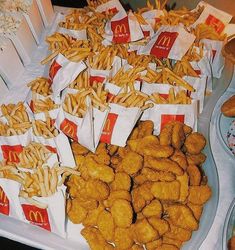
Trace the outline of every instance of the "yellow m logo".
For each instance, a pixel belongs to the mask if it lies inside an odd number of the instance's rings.
[[[162,36],[157,45],[162,46],[166,46],[167,48],[170,44],[171,38],[168,36]]]
[[[75,131],[73,127],[71,125],[67,123],[64,127],[63,129],[65,133],[72,136],[72,138],[75,134]]]
[[[17,162],[18,160],[18,156],[16,152],[14,151],[10,151],[9,150],[8,155],[9,162]]]
[[[34,222],[43,223],[43,218],[42,214],[38,211],[35,212],[31,210],[29,213],[29,217],[30,221]]]
[[[114,34],[127,33],[127,30],[125,25],[123,24],[119,25],[118,24],[115,28],[114,32],[116,33]]]
[[[107,118],[103,131],[106,132],[110,132],[111,124],[111,123],[110,119]]]

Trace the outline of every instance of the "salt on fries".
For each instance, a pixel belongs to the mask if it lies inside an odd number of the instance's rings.
[[[52,94],[51,83],[50,83],[48,78],[40,77],[39,77],[27,84],[28,87],[30,87],[31,91],[38,94],[45,96],[45,97]]]
[[[56,137],[59,133],[57,129],[56,129],[54,125],[52,125],[52,122],[50,118],[48,118],[46,122],[40,120],[36,120],[32,122],[32,126],[35,136],[41,136],[45,138],[46,139],[52,138]]]

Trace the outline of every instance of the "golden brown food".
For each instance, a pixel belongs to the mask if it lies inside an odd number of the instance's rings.
[[[151,242],[146,243],[146,245],[145,245],[147,250],[154,250],[158,247],[162,245],[162,239],[158,239],[156,240],[155,240]]]
[[[118,199],[122,199],[127,201],[131,201],[131,195],[128,191],[124,190],[114,190],[116,191],[111,191],[109,196],[107,200],[104,201],[104,205],[107,207],[111,207],[112,206],[114,201]]]
[[[126,154],[125,159],[124,157],[121,163],[121,167],[123,170],[123,171],[132,176],[133,175],[134,175],[142,168],[143,164],[143,160],[142,156],[136,153],[131,151]]]
[[[189,178],[187,173],[185,172],[184,174],[180,176],[176,176],[176,180],[180,183],[180,191],[179,202],[185,202],[186,198],[187,199],[189,192]]]
[[[173,123],[167,123],[162,129],[162,130],[159,137],[160,143],[160,145],[166,146],[170,146],[172,143],[172,137],[173,127]]]
[[[99,204],[99,206],[95,209],[89,210],[86,217],[82,222],[83,225],[86,226],[96,226],[98,222],[98,217],[101,212],[104,211],[105,207],[101,204]]]
[[[75,224],[79,224],[85,219],[87,214],[87,210],[83,207],[80,205],[79,200],[75,199],[66,201],[69,203],[67,205],[68,209],[67,213],[70,220]]]
[[[84,155],[88,153],[89,151],[88,149],[78,143],[74,141],[71,143],[71,147],[74,155]]]
[[[194,165],[193,164],[198,166],[203,164],[204,163],[206,159],[206,155],[201,152],[201,153],[194,155],[188,154],[187,152],[186,156],[188,164]]]
[[[196,205],[188,202],[187,205],[192,211],[195,218],[199,221],[203,211],[203,206],[201,205]]]
[[[159,236],[161,236],[168,232],[170,228],[169,223],[167,221],[156,216],[151,216],[153,217],[148,218],[148,222],[153,226],[153,228],[157,230],[159,234]]]
[[[189,154],[198,154],[202,151],[206,144],[206,141],[203,135],[197,132],[193,132],[188,136],[187,137],[184,145],[186,149]]]
[[[170,224],[170,230],[167,232],[166,232],[164,236],[165,236],[172,239],[182,241],[180,242],[184,241],[188,241],[191,237],[192,234],[191,231],[175,226],[172,224]]]
[[[130,228],[124,228],[116,227],[115,230],[114,237],[114,241],[116,248],[121,249],[126,249],[131,248],[134,242],[132,236]]]
[[[180,150],[176,149],[174,152],[174,154],[169,158],[172,160],[178,163],[178,164],[183,170],[187,170],[186,169],[188,165],[187,159],[183,152]]]
[[[114,222],[112,216],[109,211],[103,210],[99,215],[97,219],[97,225],[100,232],[105,239],[105,240],[110,241],[112,241],[114,237],[114,233],[115,227]]]
[[[183,243],[182,241],[170,238],[169,238],[164,235],[162,240],[163,244],[171,245],[178,248],[179,249],[180,249]]]
[[[160,218],[162,213],[162,205],[160,201],[156,199],[152,200],[147,206],[146,205],[142,211],[143,215],[147,218],[152,216],[156,216]]]
[[[146,167],[144,167],[141,172],[141,174],[145,176],[146,180],[153,181],[172,181],[176,179],[175,173],[174,175],[172,172],[160,171],[156,171],[153,169]]]
[[[211,196],[212,192],[209,186],[207,185],[202,185],[200,186],[192,186],[189,188],[189,192],[188,201],[192,203],[197,205],[201,205],[208,201]]]
[[[165,244],[163,244],[155,249],[156,250],[178,250],[179,248],[173,245],[164,243]]]
[[[190,186],[199,186],[201,182],[201,173],[197,166],[195,165],[189,165],[187,169],[187,173],[189,177],[189,182]]]
[[[230,117],[234,117],[235,115],[235,95],[231,96],[228,100],[225,101],[221,107],[221,112],[222,112],[224,116]]]
[[[173,125],[172,136],[172,146],[176,149],[180,149],[184,143],[185,137],[184,129],[183,128],[183,124],[179,122],[177,122]]]
[[[124,190],[129,191],[131,186],[131,179],[129,175],[127,173],[123,172],[119,172],[115,174],[115,176],[114,180],[110,185],[111,189],[114,190]]]
[[[235,236],[234,236],[229,240],[228,245],[228,250],[234,250],[235,248]]]

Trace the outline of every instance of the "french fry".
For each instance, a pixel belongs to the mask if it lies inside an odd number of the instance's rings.
[[[48,78],[40,77],[37,78],[26,85],[32,90],[30,91],[37,93],[46,97],[47,96],[52,94],[51,83],[50,83]]]
[[[49,117],[46,122],[40,120],[36,120],[32,122],[32,126],[34,135],[39,136],[41,136],[45,138],[46,139],[52,138],[56,137],[59,133],[59,132],[52,123],[51,119]]]
[[[34,95],[32,97],[33,108],[33,112],[36,113],[47,112],[51,110],[55,109],[59,107],[59,105],[54,103],[54,101],[49,97],[48,97],[44,100],[40,99],[36,99]]]

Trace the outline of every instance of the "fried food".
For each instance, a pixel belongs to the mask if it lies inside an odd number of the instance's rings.
[[[191,231],[175,226],[172,224],[170,224],[170,230],[163,235],[165,236],[172,239],[182,241],[180,242],[184,241],[188,241],[191,237],[192,234]]]
[[[142,138],[146,136],[152,135],[154,126],[154,123],[152,121],[148,120],[146,121],[141,121],[139,124],[138,129],[138,133],[137,138]]]
[[[115,176],[114,180],[110,185],[111,189],[114,190],[124,190],[129,191],[131,186],[131,179],[129,175],[127,173],[123,172],[119,172],[115,174]]]
[[[180,196],[180,183],[177,181],[173,181],[171,182],[154,182],[151,188],[151,193],[158,199],[166,201],[175,201],[179,200]]]
[[[176,179],[175,173],[174,175],[172,172],[160,171],[156,171],[150,168],[146,167],[144,167],[141,172],[142,175],[145,176],[146,180],[153,181],[172,181]]]
[[[234,117],[235,115],[235,110],[234,112],[235,106],[235,95],[231,96],[228,100],[225,101],[221,107],[221,112],[222,112],[224,116],[230,117]],[[233,42],[234,44],[234,41]]]
[[[176,180],[180,183],[180,191],[179,202],[185,202],[186,198],[188,197],[189,191],[189,178],[187,173],[185,172],[184,174],[180,176],[176,176]]]
[[[129,227],[132,223],[133,215],[133,211],[130,202],[127,201],[123,199],[118,199],[113,202],[113,203],[110,210],[116,226],[118,227],[125,228]]]
[[[104,201],[104,205],[107,207],[111,207],[112,206],[114,201],[118,199],[122,199],[130,202],[131,200],[131,196],[129,192],[125,190],[114,190],[116,191],[111,191],[109,196],[107,200]]]
[[[167,244],[177,247],[179,249],[180,249],[183,243],[182,241],[170,238],[169,238],[164,235],[162,240],[163,244]]]
[[[88,149],[78,143],[74,141],[71,143],[71,147],[74,155],[86,155],[89,151]]]
[[[158,246],[155,250],[179,250],[179,248],[175,246],[170,244],[164,244],[166,243],[162,244],[159,248]]]
[[[189,154],[194,154],[192,155],[198,154],[202,151],[206,144],[206,140],[203,135],[197,132],[193,132],[186,138],[185,143],[184,145],[186,149]]]
[[[146,205],[142,211],[143,215],[147,218],[152,216],[156,216],[160,218],[162,214],[162,205],[160,201],[156,199],[152,200],[147,206]]]
[[[170,223],[181,228],[192,231],[197,230],[199,225],[192,212],[186,205],[176,204],[175,205],[171,205],[167,207],[166,212],[167,213],[169,217],[168,219]]]
[[[134,152],[131,151],[126,154],[127,155],[123,159],[121,163],[121,167],[123,170],[125,172],[131,176],[134,175],[142,168],[143,164],[143,160],[142,156]]]
[[[199,186],[201,182],[201,173],[197,166],[195,165],[189,165],[187,169],[187,173],[189,177],[189,182],[190,186]]]
[[[189,192],[188,201],[192,203],[197,205],[201,205],[208,201],[212,194],[212,192],[209,186],[207,185],[202,185],[200,186],[192,186],[189,188]]]
[[[160,145],[166,146],[170,146],[172,143],[172,137],[173,127],[173,123],[167,123],[162,129],[159,137],[160,143]]]
[[[195,155],[189,154],[187,152],[186,156],[188,164],[200,166],[201,165],[205,162],[206,158],[206,155],[201,152],[202,153],[196,154]]]
[[[70,220],[75,224],[79,224],[85,219],[87,214],[87,210],[83,207],[80,204],[79,199],[78,199],[74,198],[76,199],[66,201],[68,202],[67,206],[68,208],[67,213]]]
[[[150,225],[146,219],[145,219],[137,221],[135,224],[133,224],[131,228],[132,230],[134,241],[137,243],[144,244],[152,241],[158,238],[159,238],[158,232]]]
[[[147,250],[154,250],[158,247],[162,245],[162,239],[161,238],[156,240],[155,240],[151,242],[146,243],[146,245],[145,245]]]
[[[183,123],[177,122],[173,125],[172,136],[172,146],[176,149],[180,149],[184,143],[185,137],[185,135],[183,127]]]
[[[182,151],[177,149],[173,152],[175,153],[169,158],[172,160],[178,163],[178,164],[183,170],[187,170],[186,169],[188,165],[186,157]]]
[[[101,212],[104,211],[105,207],[100,203],[98,207],[95,209],[89,210],[86,217],[82,222],[83,225],[88,227],[91,226],[96,226],[98,222],[98,217]]]
[[[104,182],[103,181],[90,179],[90,180],[87,181],[85,185],[85,189],[87,197],[94,199],[98,200],[96,201],[101,201],[106,199],[109,195],[109,189],[108,185]]]
[[[187,205],[192,211],[195,218],[199,221],[203,211],[203,206],[201,205],[196,205],[188,202]]]
[[[127,249],[131,248],[134,242],[132,236],[132,234],[130,228],[124,228],[116,227],[115,230],[114,237],[114,241],[116,248],[121,249]]]
[[[154,229],[158,231],[159,235],[160,236],[164,235],[169,231],[170,227],[168,222],[167,221],[156,216],[151,216],[153,217],[148,218],[148,222],[152,225]]]
[[[149,156],[147,156],[146,158],[145,156],[146,166],[148,166],[148,167],[158,171],[163,171],[170,172],[176,175],[183,175],[184,172],[182,168],[175,162],[169,159],[163,158],[157,158]]]
[[[112,241],[114,237],[114,231],[115,227],[113,219],[111,213],[105,210],[103,210],[99,215],[97,221],[97,225],[100,232],[107,242],[108,241]]]

